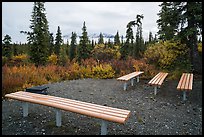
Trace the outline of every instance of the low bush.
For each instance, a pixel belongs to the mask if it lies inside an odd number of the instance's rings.
[[[144,54],[144,59],[145,57],[146,62],[154,65],[158,68],[156,69],[161,69],[170,71],[174,70],[178,67],[179,68],[183,68],[190,69],[186,67],[188,67],[190,63],[189,58],[189,48],[185,45],[180,43],[180,41],[163,41],[165,42],[160,41],[159,43],[156,43],[148,46],[148,47]]]
[[[133,62],[133,66],[135,69],[135,71],[142,71],[145,73],[141,75],[141,78],[145,79],[149,79],[155,76],[158,72],[158,71],[155,67],[154,65],[151,65],[147,63],[146,62],[144,59],[139,59],[141,60],[134,60]]]
[[[28,65],[30,63],[29,58],[30,57],[26,54],[21,54],[14,56],[7,62],[9,66],[13,66]]]
[[[107,64],[103,64],[103,66],[101,63],[100,65],[96,65],[98,66],[92,68],[92,74],[94,78],[99,78],[104,79],[113,78],[115,73],[116,72],[112,69],[111,65]]]
[[[56,65],[58,61],[58,59],[57,55],[53,53],[54,54],[51,54],[48,58],[48,62],[51,64]]]

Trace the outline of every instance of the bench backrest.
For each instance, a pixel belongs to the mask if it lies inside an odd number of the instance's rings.
[[[139,71],[135,71],[137,72],[133,72],[131,73],[118,78],[116,79],[119,80],[124,80],[125,81],[130,80],[130,79],[140,75],[141,74],[145,72]]]
[[[115,122],[122,124],[124,124],[130,115],[130,111],[128,110],[121,109],[104,106],[91,103],[84,102],[70,99],[58,97],[47,95],[33,93],[21,91],[13,93],[7,94],[6,93],[5,97],[15,99],[21,101],[29,102],[43,105],[60,109],[77,113],[105,120]]]
[[[183,73],[178,84],[177,89],[180,90],[192,90],[193,78],[193,74],[191,73]]]
[[[163,82],[166,77],[167,77],[168,73],[160,72],[156,75],[156,76],[149,81],[148,84],[153,85],[162,85]]]

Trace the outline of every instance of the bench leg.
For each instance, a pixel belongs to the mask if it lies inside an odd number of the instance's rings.
[[[157,92],[157,86],[155,86],[154,89],[154,93],[156,96]]]
[[[56,109],[56,126],[60,127],[61,125],[61,111],[58,109]]]
[[[131,86],[135,85],[134,84],[134,78],[132,78],[131,81]]]
[[[183,101],[186,101],[186,91],[183,91]]]
[[[108,122],[104,120],[102,120],[101,127],[101,135],[107,135],[107,126]]]
[[[124,90],[128,89],[127,88],[127,82],[125,82],[124,85]]]
[[[137,76],[137,82],[139,82],[139,76]]]
[[[23,112],[23,117],[27,117],[28,115],[28,102],[22,102]]]

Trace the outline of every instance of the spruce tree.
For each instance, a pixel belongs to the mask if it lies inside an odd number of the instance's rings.
[[[144,42],[144,40],[142,32],[142,23],[139,27],[138,25],[139,33],[139,46],[140,44],[139,53],[139,57],[141,57],[141,56],[144,52],[146,49]]]
[[[10,36],[9,35],[5,35],[3,40],[2,47],[2,55],[6,57],[11,58],[12,55],[11,44],[12,41]]]
[[[33,63],[35,63],[36,66],[40,65],[44,65],[47,61],[47,60],[49,53],[48,44],[49,46],[49,37],[48,22],[46,18],[45,10],[44,6],[44,2],[34,2],[34,5],[31,17],[32,17],[31,22],[30,29],[33,31],[26,33],[28,34],[27,41],[28,39],[28,44],[30,44],[30,58]]]
[[[98,44],[104,44],[103,34],[101,33],[100,33],[98,41]]]
[[[136,33],[136,38],[133,50],[133,57],[136,58],[139,56],[139,49],[141,45],[140,44],[140,37],[139,33],[140,35],[139,31],[139,27],[138,26]]]
[[[142,15],[137,15],[136,18],[136,20],[130,21],[127,25],[126,36],[126,40],[124,44],[122,45],[120,50],[121,56],[122,59],[126,59],[126,58],[128,55],[133,56],[134,53],[133,52],[134,48],[133,50],[134,46],[134,42],[133,39],[134,41],[133,31],[132,27],[136,25],[138,26],[142,24],[141,19],[143,19],[144,16]]]
[[[108,42],[107,44],[109,48],[113,48],[113,45],[111,41],[110,42],[110,38],[109,37]]]
[[[94,50],[95,44],[95,43],[93,39],[92,40],[91,45]]]
[[[177,31],[179,20],[179,13],[177,11],[177,7],[172,6],[173,4],[173,2],[164,2],[160,5],[159,5],[161,8],[160,12],[158,13],[159,19],[157,21],[158,26],[159,30],[158,32],[159,36],[159,39],[164,40],[169,40],[173,39]]]
[[[62,45],[60,48],[59,59],[60,60],[58,60],[60,65],[64,66],[65,65],[67,60],[68,60],[68,57],[66,53],[66,45]]]
[[[76,43],[77,34],[74,32],[72,32],[71,38],[71,42],[69,52],[69,56],[70,60],[72,60],[76,57],[76,53],[77,41]]]
[[[118,31],[117,31],[116,35],[114,37],[114,44],[116,45],[120,45],[120,39]]]
[[[77,59],[80,63],[81,61],[81,59],[86,59],[90,57],[92,48],[90,42],[88,38],[88,35],[86,30],[85,21],[84,21],[82,29],[82,36],[80,36],[80,41],[77,48]]]
[[[198,45],[197,36],[202,34],[202,2],[170,2],[165,6],[167,7],[166,11],[162,10],[159,14],[159,18],[157,21],[159,27],[159,31],[158,33],[160,37],[159,38],[163,40],[166,40],[167,38],[161,36],[167,36],[170,32],[174,34],[174,35],[169,38],[175,37],[174,38],[174,39],[179,40],[188,46],[190,50],[190,59],[192,66],[192,71],[198,73],[202,73],[202,62],[200,56],[199,58],[198,49]],[[161,28],[167,26],[169,26],[167,27],[172,29],[165,30]],[[166,4],[167,3],[162,2],[161,6]]]
[[[153,35],[151,31],[149,33],[149,43],[152,43],[153,39]]]
[[[18,55],[17,46],[17,44],[15,42],[13,45],[13,54],[14,56]]]
[[[55,54],[59,56],[60,52],[60,49],[63,41],[62,36],[62,34],[59,26],[58,26],[55,40]]]
[[[55,49],[54,40],[53,33],[50,33],[49,38],[49,55],[54,54],[52,53],[56,53],[53,51],[55,51],[54,47]]]

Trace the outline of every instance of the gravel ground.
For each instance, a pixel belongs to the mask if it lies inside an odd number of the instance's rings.
[[[140,83],[135,83],[133,87],[128,84],[127,91],[123,91],[123,83],[114,79],[85,79],[65,81],[58,83],[45,84],[49,86],[48,93],[51,95],[99,104],[130,110],[131,114],[127,122],[123,125],[111,122],[108,123],[108,135],[202,135],[202,82],[201,78],[196,78],[195,76],[193,83],[193,90],[187,93],[187,101],[182,103],[182,92],[177,91],[176,88],[179,81],[173,80],[166,80],[158,90],[157,94],[155,97],[153,87],[147,84],[149,80],[140,79]],[[22,111],[21,102],[15,100],[7,99],[2,101],[2,134],[5,135],[100,135],[100,128],[101,120],[72,112],[62,111],[62,127],[55,127],[55,109],[50,107],[36,104],[29,104],[29,113],[28,117],[22,117]]]

